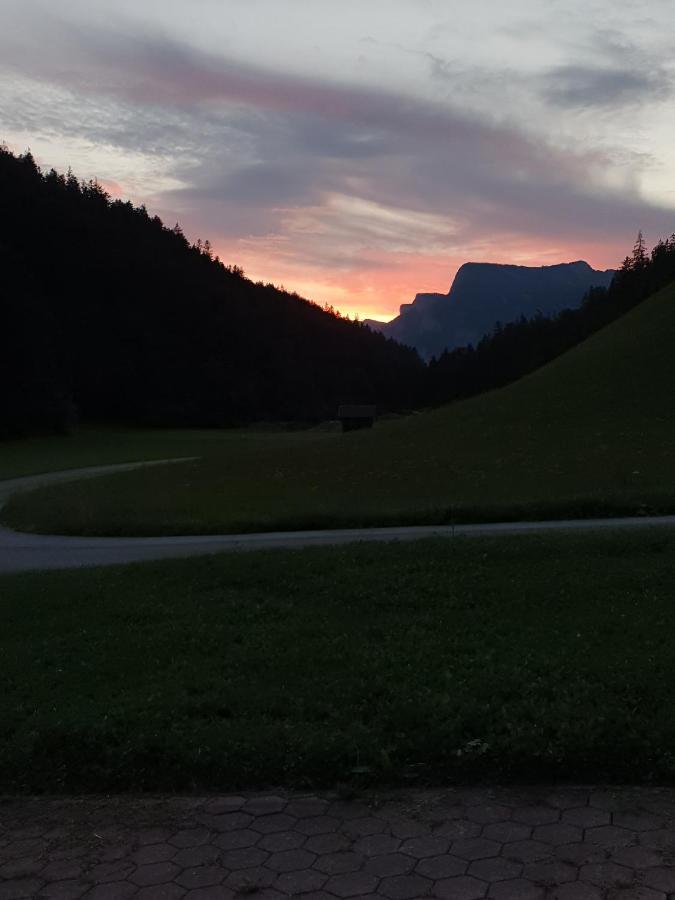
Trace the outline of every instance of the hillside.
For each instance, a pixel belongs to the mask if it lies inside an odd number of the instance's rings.
[[[170,533],[394,523],[439,522],[675,510],[675,419],[670,413],[675,392],[675,287],[673,283],[553,362],[508,387],[428,412],[378,424],[372,433],[242,436],[218,443],[195,438],[193,450],[204,458],[195,463],[111,477],[42,491],[14,501],[6,511],[10,521],[22,528],[79,533]],[[184,442],[180,455],[190,451]]]
[[[607,287],[611,281],[614,271],[595,271],[584,260],[551,266],[533,267],[479,263],[467,263],[460,267],[447,294],[418,294],[413,302],[400,306],[400,315],[385,325],[368,320],[369,325],[389,337],[416,348],[424,358],[436,357],[445,350],[476,343],[493,329],[497,322],[506,323],[541,312],[545,316],[554,314],[563,309],[577,307],[590,287]]]
[[[334,416],[340,402],[376,402],[383,410],[413,407],[423,367],[417,355],[359,324],[343,319],[293,294],[246,279],[236,266],[225,267],[212,253],[208,244],[189,245],[178,226],[170,230],[143,208],[109,198],[96,183],[81,184],[73,175],[42,174],[29,154],[18,158],[0,146],[0,272],[0,383],[0,437],[29,431],[63,429],[75,421],[119,422],[152,425],[223,426],[262,420],[311,421]]]

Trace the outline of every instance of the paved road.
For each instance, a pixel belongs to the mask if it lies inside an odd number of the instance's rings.
[[[348,802],[332,794],[263,793],[234,796],[168,798],[101,797],[8,799],[0,804],[0,897],[4,900],[237,900],[249,895],[254,900],[416,900],[481,900],[670,900],[675,897],[675,790],[664,788],[606,788],[543,786],[535,788],[469,788],[376,792]]]
[[[555,531],[584,531],[675,526],[675,516],[663,516],[530,522],[496,523],[450,526],[414,526],[261,533],[256,534],[152,537],[77,537],[24,534],[0,527],[0,573],[119,564],[141,561],[209,554],[218,552],[334,545],[361,542],[414,540],[436,536],[477,536]],[[94,467],[37,475],[0,482],[0,509],[10,496],[30,489],[60,482],[131,470],[142,466],[185,462],[194,458]]]

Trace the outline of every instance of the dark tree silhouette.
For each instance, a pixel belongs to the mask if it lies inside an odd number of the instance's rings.
[[[1,364],[0,435],[66,427],[74,420],[186,426],[227,426],[262,420],[312,422],[335,415],[340,402],[376,403],[381,410],[409,409],[418,403],[424,367],[416,353],[291,293],[245,279],[242,268],[215,260],[209,241],[190,246],[178,224],[170,229],[144,209],[109,197],[97,182],[80,183],[73,173],[40,172],[30,153],[18,157],[0,148],[0,267]]]

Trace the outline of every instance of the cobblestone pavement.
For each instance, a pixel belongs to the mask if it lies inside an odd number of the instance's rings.
[[[512,900],[675,900],[675,790],[650,788],[463,789],[395,792],[347,800],[334,795],[254,794],[208,798],[113,798],[5,799],[0,801],[0,899],[89,900],[232,900],[237,897],[266,900],[302,895],[303,900],[324,900],[356,898],[471,900],[482,897]]]

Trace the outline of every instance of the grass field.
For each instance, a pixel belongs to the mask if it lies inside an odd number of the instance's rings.
[[[269,784],[326,785],[354,781],[377,782],[564,779],[633,781],[675,780],[675,603],[675,532],[659,529],[647,534],[501,538],[260,553],[75,572],[5,576],[0,579],[2,690],[0,694],[0,791],[232,789]]]
[[[675,418],[671,413],[675,384],[672,349],[675,338],[675,287],[669,287],[556,361],[510,387],[430,412],[381,423],[370,433],[258,433],[254,432],[148,433],[90,437],[85,450],[72,437],[69,450],[55,438],[48,445],[61,455],[49,464],[59,468],[71,452],[79,464],[90,453],[92,463],[131,458],[201,455],[200,462],[124,474],[45,489],[13,500],[2,515],[20,529],[85,534],[168,534],[396,523],[415,523],[667,511],[675,510]],[[19,450],[0,449],[0,473],[28,465]]]

